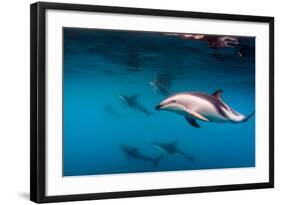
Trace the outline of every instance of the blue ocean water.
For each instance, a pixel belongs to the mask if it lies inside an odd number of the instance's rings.
[[[165,94],[155,92],[150,82],[164,78],[165,84],[170,93],[197,91],[210,94],[219,89],[223,90],[222,99],[233,108],[246,116],[255,110],[255,37],[238,37],[240,44],[234,48],[209,48],[208,42],[183,38],[156,32],[144,32],[70,28],[64,28],[63,108],[63,176],[70,176],[165,171],[251,167],[255,167],[255,116],[243,123],[215,123],[198,121],[200,128],[193,127],[181,116],[171,112],[158,111],[153,108],[166,98]],[[192,157],[192,161],[178,155],[165,153],[153,145],[153,142],[168,143],[175,142],[180,150]],[[137,102],[151,112],[151,116],[127,106],[118,95],[136,96]],[[135,158],[123,150],[121,145],[126,145],[136,151],[149,158],[155,158],[162,156],[157,166],[153,165],[152,161]]]

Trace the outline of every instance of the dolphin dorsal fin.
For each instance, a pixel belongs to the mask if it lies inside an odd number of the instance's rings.
[[[220,89],[216,91],[212,94],[212,95],[218,99],[221,99],[221,94],[222,96],[223,91],[224,90]]]

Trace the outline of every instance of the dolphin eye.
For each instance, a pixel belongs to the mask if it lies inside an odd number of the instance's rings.
[[[176,103],[177,101],[176,100],[172,100],[172,103]]]

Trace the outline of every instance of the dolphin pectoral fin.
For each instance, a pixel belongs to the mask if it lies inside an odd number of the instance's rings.
[[[154,167],[157,167],[159,163],[159,161],[164,157],[161,155],[157,157],[158,158],[153,159],[153,163]]]
[[[209,120],[203,116],[199,113],[189,109],[186,109],[187,114],[188,113],[195,118],[200,119],[200,120],[208,122]]]
[[[185,116],[186,121],[190,123],[189,124],[193,125],[192,126],[196,128],[200,128],[200,126],[195,119],[188,116]]]
[[[222,96],[223,91],[224,90],[220,89],[216,91],[212,94],[212,95],[218,99],[221,99],[221,94]]]

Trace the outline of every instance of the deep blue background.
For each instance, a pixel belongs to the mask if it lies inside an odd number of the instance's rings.
[[[64,28],[64,62],[63,127],[64,131],[63,146],[63,175],[67,176],[162,171],[247,167],[255,167],[255,116],[245,123],[236,124],[199,122],[202,128],[197,129],[189,125],[181,116],[168,112],[155,111],[153,107],[166,97],[154,93],[149,83],[159,73],[167,73],[173,77],[171,92],[177,92],[197,91],[211,93],[218,89],[224,89],[222,99],[232,107],[243,114],[247,115],[255,109],[255,38],[240,38],[241,43],[247,47],[243,57],[239,57],[236,49],[231,48],[215,49],[209,48],[206,42],[182,39],[174,36],[166,36],[156,32],[138,32],[86,29]],[[160,151],[151,146],[152,141],[169,142],[174,140],[179,140],[178,146],[184,151],[194,156],[196,162],[192,163],[182,157],[174,156],[166,156],[160,162],[158,167],[154,167],[152,163],[133,159],[127,156],[120,148],[121,143],[138,147],[141,152],[152,157],[157,157]],[[154,112],[150,117],[142,113],[131,109],[122,103],[118,97],[119,93],[131,95],[139,94],[138,101],[149,110]],[[121,116],[115,116],[106,110],[107,105]],[[132,71],[130,67],[134,67],[137,71]]]

